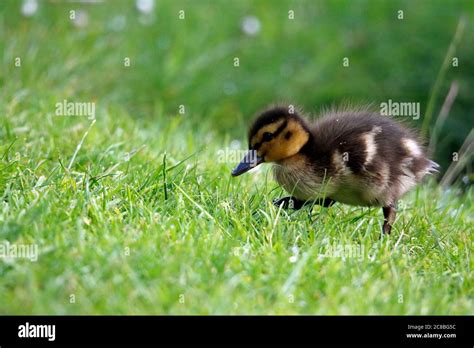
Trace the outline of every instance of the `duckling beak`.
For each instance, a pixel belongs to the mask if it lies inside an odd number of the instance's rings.
[[[249,150],[239,164],[234,168],[232,172],[232,176],[238,176],[246,172],[255,167],[263,162],[263,158],[257,155],[257,151],[255,150]]]

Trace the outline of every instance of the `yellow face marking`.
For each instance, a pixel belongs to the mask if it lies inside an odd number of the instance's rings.
[[[252,146],[260,142],[261,146],[257,151],[258,155],[264,157],[265,162],[274,162],[286,159],[298,153],[303,146],[305,145],[309,138],[309,134],[304,129],[301,124],[294,120],[289,120],[286,127],[273,139],[266,142],[261,142],[263,135],[266,132],[273,133],[286,121],[282,120],[280,121],[261,128],[257,133],[252,142]]]
[[[258,143],[262,141],[263,135],[263,134],[267,132],[272,133],[276,132],[277,129],[283,124],[285,120],[281,119],[276,122],[266,125],[258,130],[258,131],[253,137],[251,142],[251,146],[253,147]]]
[[[298,154],[295,155],[287,158],[283,160],[282,160],[281,164],[285,165],[287,167],[292,168],[290,169],[295,170],[304,171],[307,167],[307,163],[306,159],[302,155]]]

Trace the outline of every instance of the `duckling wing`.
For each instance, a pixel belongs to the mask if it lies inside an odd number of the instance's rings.
[[[322,168],[326,168],[334,184],[331,198],[344,203],[356,205],[386,205],[394,203],[402,195],[417,184],[425,174],[436,169],[435,164],[426,157],[426,151],[417,134],[407,126],[392,119],[375,113],[367,112],[344,112],[328,114],[315,122],[313,130],[314,142],[313,148],[308,151],[307,155],[312,158],[317,173]]]

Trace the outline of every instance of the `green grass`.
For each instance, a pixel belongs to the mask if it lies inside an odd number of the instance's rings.
[[[176,314],[207,313],[428,314],[468,314],[474,311],[472,269],[472,191],[461,197],[454,192],[440,192],[435,186],[428,184],[404,198],[392,236],[380,238],[382,215],[380,210],[336,205],[330,209],[314,208],[312,217],[307,210],[287,213],[271,205],[271,200],[282,194],[265,170],[236,179],[230,177],[230,163],[216,163],[218,150],[230,144],[212,140],[205,129],[196,131],[182,118],[135,121],[119,110],[104,111],[85,139],[70,170],[66,167],[90,123],[85,119],[58,118],[50,115],[39,121],[33,113],[16,106],[11,111],[10,126],[17,139],[10,148],[3,146],[2,177],[2,238],[18,244],[38,243],[40,253],[37,263],[21,259],[0,262],[0,313],[171,313]],[[347,258],[320,256],[338,247],[350,248],[356,253]],[[71,293],[75,295],[75,304],[69,302]]]
[[[45,3],[36,16],[27,20],[18,15],[17,2],[1,2],[0,23],[3,50],[0,109],[0,243],[38,244],[39,256],[36,262],[18,258],[0,258],[0,314],[470,314],[474,313],[473,248],[473,189],[442,191],[432,179],[403,198],[391,237],[381,237],[382,209],[357,208],[338,204],[329,209],[317,207],[295,212],[281,211],[270,202],[283,194],[265,166],[261,171],[231,179],[230,171],[235,163],[219,161],[219,152],[240,141],[243,149],[248,115],[268,101],[284,97],[304,105],[318,105],[347,95],[347,88],[366,100],[375,85],[360,67],[335,75],[335,81],[313,94],[307,86],[330,79],[323,67],[332,65],[345,52],[329,38],[336,9],[345,8],[344,16],[337,17],[337,40],[343,40],[357,9],[343,2],[309,3],[302,21],[288,27],[273,19],[292,2],[271,6],[260,1],[253,7],[247,2],[192,7],[190,2],[161,2],[157,5],[158,25],[141,28],[130,11],[125,34],[107,30],[108,11],[105,5],[89,5],[90,23],[86,29],[75,28],[63,18],[70,5]],[[439,30],[446,41],[429,49],[438,59],[423,61],[422,66],[433,66],[430,80],[417,69],[407,80],[424,80],[427,94],[445,54],[458,19],[456,7],[445,6],[446,28]],[[61,117],[54,115],[55,103],[65,100],[97,103],[95,124],[85,117]],[[407,93],[396,71],[387,71],[374,99]],[[257,40],[241,36],[238,25],[241,16],[256,12],[265,27]],[[371,12],[367,18],[375,26],[380,15],[407,3],[374,5],[362,2]],[[307,30],[313,13],[325,13],[320,37]],[[187,6],[189,21],[181,28],[170,18],[181,6]],[[375,53],[360,52],[361,64],[378,71],[370,61],[383,53],[380,45]],[[282,80],[268,78],[286,62],[295,75]],[[237,89],[236,95],[222,95],[222,85],[232,80]],[[228,66],[238,54],[244,63],[238,73]],[[397,39],[414,28],[412,21],[404,29],[390,31]],[[360,32],[361,45],[378,31],[372,26],[368,33]],[[131,56],[134,65],[128,71],[122,67],[123,56]],[[328,49],[315,60],[309,58],[320,45]],[[282,32],[299,39],[286,42],[277,39]],[[23,57],[21,70],[11,65],[15,56]],[[197,30],[203,18],[216,26]],[[134,5],[123,1],[117,7],[117,13]],[[342,259],[336,248],[354,252]],[[177,112],[180,103],[187,105],[184,116]],[[420,22],[432,20],[415,10]],[[411,57],[384,43],[400,57]],[[415,2],[413,9],[425,8],[425,2]],[[316,40],[314,49],[306,44]]]

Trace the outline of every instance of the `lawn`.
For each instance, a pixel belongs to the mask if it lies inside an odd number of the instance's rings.
[[[463,5],[471,17],[473,4],[432,2],[432,12],[445,8],[446,26],[439,29],[440,46],[429,44],[436,59],[420,63],[433,74],[429,79],[418,70],[405,81],[395,77],[398,71],[383,73],[380,67],[368,78],[361,67],[336,75],[336,80],[313,94],[307,90],[317,74],[316,85],[329,78],[321,67],[338,60],[342,49],[364,54],[341,41],[359,10],[345,2],[305,3],[281,2],[277,7],[265,2],[212,2],[163,1],[155,5],[154,16],[138,14],[132,1],[118,1],[112,12],[110,4],[75,4],[43,2],[33,17],[21,16],[19,2],[9,0],[0,4],[0,47],[3,51],[0,100],[0,243],[38,246],[38,259],[0,258],[0,314],[474,314],[473,247],[473,187],[442,189],[433,176],[403,198],[391,236],[381,236],[382,210],[345,206],[285,211],[272,205],[272,200],[285,194],[271,177],[270,166],[235,179],[229,174],[237,159],[223,158],[222,152],[246,148],[246,125],[253,112],[275,99],[293,100],[315,111],[321,106],[348,96],[359,100],[371,98],[375,78],[382,76],[381,89],[377,89],[374,99],[411,95],[404,84],[413,79],[413,99],[427,97],[453,35]],[[54,110],[64,100],[96,103],[95,118],[58,116]],[[314,49],[305,45],[314,39],[307,22],[321,11],[327,15],[314,45],[332,45],[315,61],[310,60]],[[382,25],[375,18],[413,2],[362,3],[373,26]],[[263,26],[257,37],[243,35],[239,26],[243,15],[256,14]],[[302,21],[280,26],[275,18],[293,4],[298,13],[305,13]],[[86,25],[69,20],[69,10],[80,8],[88,17]],[[363,49],[378,30],[353,32]],[[329,40],[331,20],[341,5],[345,14],[336,21],[336,40]],[[420,10],[426,4],[420,1],[411,6],[421,22],[433,19]],[[411,29],[392,30],[395,42]],[[281,33],[293,38],[275,48]],[[181,25],[177,14],[185,7],[186,17]],[[371,52],[368,57],[375,62],[383,52]],[[469,21],[466,37],[472,37],[472,25]],[[471,110],[467,102],[455,111]],[[399,53],[393,59],[404,55],[385,42],[387,48]],[[417,38],[408,38],[408,46],[417,44]],[[15,57],[21,57],[21,67],[15,67]],[[234,67],[234,57],[240,57],[240,67]],[[353,82],[362,77],[362,88]],[[361,63],[371,69],[370,61]],[[123,63],[128,56],[132,65]],[[277,71],[281,80],[272,75]]]

